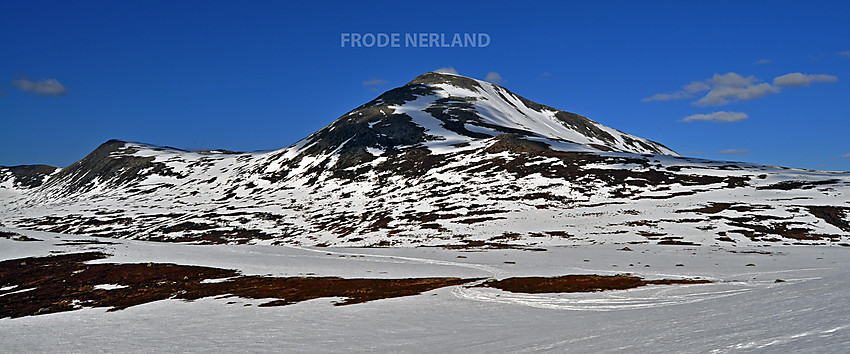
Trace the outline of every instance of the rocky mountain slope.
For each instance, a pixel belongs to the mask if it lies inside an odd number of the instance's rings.
[[[457,75],[429,72],[345,114],[331,124],[286,149],[265,152],[189,151],[113,140],[105,143],[86,157],[68,167],[30,166],[0,168],[0,225],[68,233],[152,240],[215,243],[280,243],[306,245],[373,246],[448,245],[455,247],[531,247],[588,243],[719,244],[830,243],[847,244],[850,232],[850,173],[835,173],[686,158],[658,143],[625,134],[578,115],[531,102],[499,86]]]

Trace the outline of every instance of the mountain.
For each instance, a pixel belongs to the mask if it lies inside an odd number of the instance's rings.
[[[590,243],[652,243],[674,245],[718,244],[722,245],[793,243],[850,245],[850,173],[835,173],[681,157],[664,145],[615,130],[584,117],[529,101],[502,87],[463,76],[434,72],[425,74],[343,115],[331,124],[287,148],[265,152],[193,151],[111,140],[69,167],[27,166],[0,168],[0,223],[5,226],[58,232],[163,241],[211,243],[279,243],[318,246],[391,246],[436,245],[459,247],[533,247]]]

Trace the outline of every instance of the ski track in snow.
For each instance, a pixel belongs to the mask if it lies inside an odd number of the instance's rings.
[[[620,310],[649,308],[661,306],[681,305],[733,296],[776,286],[775,282],[761,281],[730,281],[705,284],[681,285],[672,286],[668,285],[650,285],[638,288],[623,290],[592,293],[558,293],[536,294],[513,293],[496,289],[482,288],[454,287],[452,294],[459,298],[480,301],[522,305],[531,307],[558,310],[583,311],[616,311]],[[811,280],[822,279],[819,277],[785,279],[786,284],[799,283]],[[806,270],[790,271],[767,273],[782,273],[801,272]]]
[[[820,338],[824,338],[829,337],[840,331],[850,327],[850,325],[843,325],[832,328],[813,330],[789,335],[779,336],[761,340],[735,344],[725,348],[712,350],[711,353],[725,353],[745,350],[762,349],[777,345],[792,343],[805,337],[816,336]]]

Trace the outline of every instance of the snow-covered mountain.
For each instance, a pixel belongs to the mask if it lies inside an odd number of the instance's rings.
[[[659,143],[635,137],[582,117],[529,101],[497,85],[453,74],[425,73],[404,86],[388,91],[286,149],[262,152],[190,151],[113,140],[105,143],[83,159],[67,167],[31,166],[0,168],[0,223],[5,226],[60,232],[166,241],[279,243],[307,245],[372,246],[443,245],[494,247],[525,247],[582,243],[623,242],[674,244],[846,243],[850,235],[850,173],[836,173],[684,158]]]

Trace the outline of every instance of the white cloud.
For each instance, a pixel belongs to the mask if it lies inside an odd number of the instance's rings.
[[[684,90],[689,93],[698,93],[704,91],[710,90],[710,86],[704,82],[698,81],[696,81],[684,86],[683,85]]]
[[[732,155],[749,154],[751,151],[747,149],[728,149],[724,150],[718,151],[718,154],[725,155]]]
[[[838,157],[840,158],[846,158],[850,159],[850,153],[845,154]]]
[[[816,82],[825,83],[829,83],[838,81],[838,77],[830,75],[816,74],[809,75],[796,72],[776,77],[773,81],[773,86],[786,87],[804,87]]]
[[[384,85],[388,83],[389,82],[383,79],[378,78],[374,79],[368,80],[362,82],[363,87],[376,86],[380,86]]]
[[[838,52],[838,54],[843,56],[850,57],[850,50],[846,51]]]
[[[755,84],[761,80],[753,76],[745,77],[733,72],[723,74],[716,74],[711,78],[706,80],[706,83],[712,87],[705,96],[692,104],[696,106],[719,106],[738,101],[745,101],[763,97],[774,93],[778,93],[779,89],[774,87],[767,83],[763,83]]]
[[[707,79],[706,82],[711,84],[715,87],[717,86],[724,87],[741,88],[753,85],[756,82],[761,81],[754,76],[744,77],[739,74],[732,72],[724,74],[714,74],[712,78]]]
[[[767,64],[773,62],[773,60],[769,59],[761,59],[757,61],[752,64],[757,65]]]
[[[696,106],[720,106],[739,101],[745,101],[764,97],[771,94],[778,93],[779,89],[767,83],[761,83],[756,85],[746,85],[742,86],[734,85],[715,84],[711,90],[703,97],[692,104]]]
[[[60,96],[66,94],[69,90],[56,79],[43,79],[40,81],[32,81],[26,78],[12,81],[12,85],[23,91],[45,96]]]
[[[547,81],[551,78],[552,74],[549,72],[543,72],[537,77],[542,80]]]
[[[458,74],[458,72],[452,67],[445,67],[435,70],[435,72],[441,73]]]
[[[485,80],[492,83],[497,84],[501,83],[504,81],[502,77],[499,73],[495,72],[489,72],[486,76]]]
[[[659,101],[665,101],[683,99],[692,97],[696,94],[700,92],[709,90],[711,88],[704,82],[696,81],[683,86],[683,89],[672,93],[662,93],[656,94],[650,97],[645,98],[641,100],[642,102]]]
[[[661,93],[645,98],[641,99],[641,102],[662,101],[676,100],[681,99],[693,97],[693,95],[683,91],[678,91],[671,93]]]
[[[735,122],[747,119],[750,117],[745,113],[741,112],[735,112],[719,111],[708,114],[695,114],[684,118],[683,122],[700,121],[730,122]]]
[[[769,95],[779,93],[783,87],[803,87],[815,82],[836,82],[838,78],[831,75],[810,75],[798,73],[791,73],[776,77],[772,83],[763,82],[754,76],[745,77],[733,72],[723,74],[716,74],[712,77],[702,81],[696,81],[684,86],[682,90],[669,93],[660,93],[640,100],[643,102],[676,100],[692,98],[703,92],[708,91],[705,95],[691,103],[695,106],[720,106],[740,101],[746,101],[761,98]]]

